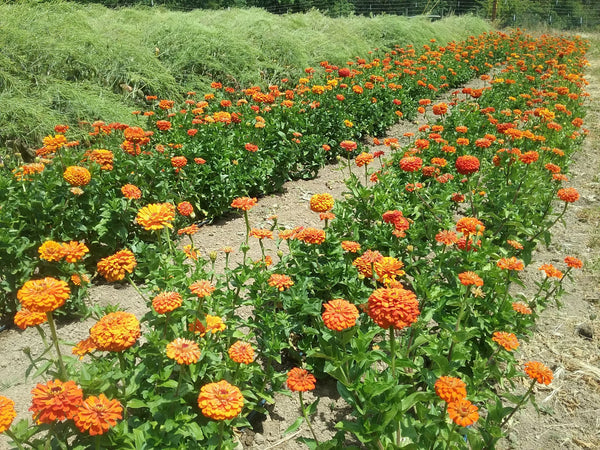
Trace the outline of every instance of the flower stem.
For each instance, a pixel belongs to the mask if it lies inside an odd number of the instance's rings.
[[[504,419],[500,425],[500,427],[503,427],[512,417],[530,395],[536,382],[536,380],[532,380],[532,382],[528,390],[524,396],[521,399],[510,414]]]
[[[311,424],[310,420],[303,402],[302,391],[298,391],[299,397],[299,399],[303,416],[315,441],[318,446],[319,444],[319,440],[318,440],[314,431]]]
[[[129,275],[126,275],[127,280],[128,280],[131,285],[144,301],[146,303],[148,303],[148,301],[146,298],[137,286],[133,281]]]
[[[66,382],[67,376],[59,345],[56,329],[55,323],[53,317],[52,311],[48,311],[46,314],[48,322],[51,332],[53,342],[56,350],[59,370],[60,379]]]
[[[396,362],[396,348],[395,329],[392,325],[389,329],[390,348],[391,358],[391,369],[392,377],[395,377],[396,367],[395,368]]]
[[[180,368],[179,373],[177,388],[176,390],[175,397],[178,397],[179,395],[180,389],[183,379],[183,375],[185,367],[184,365],[180,365],[179,368]]]
[[[24,448],[18,440],[16,435],[9,429],[7,429],[3,432],[12,439],[18,450],[24,450]]]

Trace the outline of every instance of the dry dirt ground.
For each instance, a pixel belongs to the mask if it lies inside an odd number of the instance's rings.
[[[550,262],[560,266],[565,255],[579,256],[585,263],[584,270],[574,272],[574,282],[567,282],[563,308],[550,307],[543,313],[529,342],[522,344],[516,355],[519,361],[538,360],[553,368],[555,380],[548,387],[537,387],[535,391],[540,413],[530,406],[515,415],[509,425],[507,438],[500,443],[499,448],[530,450],[538,449],[553,450],[588,448],[600,449],[600,323],[597,318],[600,301],[600,233],[597,229],[600,221],[600,107],[597,101],[600,97],[600,60],[591,60],[592,67],[587,76],[592,102],[586,125],[591,130],[582,150],[576,154],[570,175],[570,184],[579,190],[582,198],[570,208],[565,217],[565,225],[558,224],[553,228],[554,239],[550,248],[540,248],[527,275],[530,287],[539,276],[537,269],[542,263]],[[282,194],[262,198],[249,214],[252,227],[263,227],[275,213],[281,226],[292,227],[299,225],[319,226],[318,216],[309,210],[308,201],[313,193],[328,192],[339,199],[345,192],[343,164],[326,166],[315,180],[288,182]],[[36,355],[43,345],[35,329],[20,331],[13,329],[0,333],[0,393],[15,400],[19,419],[29,417],[30,391],[40,380],[25,377],[29,361],[26,352]],[[244,449],[293,449],[306,448],[294,441],[296,437],[311,437],[305,425],[295,434],[284,436],[284,431],[299,415],[297,398],[278,395],[266,418],[252,430],[243,430],[239,436]],[[325,441],[334,434],[333,425],[350,412],[337,394],[334,383],[323,382],[305,398],[310,402],[318,395],[321,399],[313,424],[316,434]],[[221,219],[205,227],[193,238],[204,255],[226,246],[238,248],[244,237],[245,224],[242,217]],[[120,304],[123,309],[142,317],[146,307],[132,288],[104,285],[91,288],[91,301],[101,305]],[[64,325],[58,330],[62,340],[73,343],[86,337],[92,321]],[[418,123],[402,123],[389,130],[388,136],[401,138],[404,132],[417,130]],[[0,450],[9,449],[6,437],[0,434]],[[250,253],[257,260],[260,255]],[[66,354],[71,347],[65,346]]]

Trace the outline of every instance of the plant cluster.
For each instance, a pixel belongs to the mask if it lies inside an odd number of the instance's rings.
[[[568,184],[569,158],[587,133],[583,127],[586,41],[548,36],[535,39],[520,32],[476,40],[484,49],[477,52],[473,41],[442,64],[430,49],[418,59],[427,67],[445,65],[446,72],[483,52],[486,58],[503,55],[503,65],[481,77],[482,87],[459,89],[448,104],[431,100],[434,89],[425,86],[414,106],[430,119],[416,135],[374,141],[382,149],[369,154],[356,141],[354,131],[362,119],[369,132],[374,111],[356,120],[342,138],[322,130],[321,139],[311,145],[330,145],[330,152],[348,156],[347,198],[337,202],[327,194],[315,194],[309,207],[321,216],[323,227],[253,228],[248,215],[258,200],[250,196],[237,196],[227,202],[246,222],[241,265],[231,266],[228,246],[205,260],[191,243],[180,250],[173,245],[172,230],[192,236],[197,229],[182,218],[199,209],[196,199],[165,197],[134,203],[141,190],[123,189],[130,198],[118,198],[149,240],[104,256],[95,266],[98,274],[109,282],[131,282],[148,304],[148,312],[140,319],[115,307],[91,311],[97,322],[72,351],[78,358],[61,355],[53,315],[72,294],[64,279],[88,253],[79,242],[46,242],[38,249],[56,275],[27,281],[17,291],[17,298],[29,313],[21,319],[23,326],[49,326],[56,356],[37,363],[48,381],[37,384],[31,408],[36,425],[22,421],[11,427],[15,412],[11,400],[0,397],[0,430],[9,434],[19,448],[232,448],[235,429],[250,425],[249,417],[274,401],[274,393],[297,391],[301,415],[288,432],[307,422],[313,439],[301,439],[309,448],[347,448],[351,439],[367,448],[494,448],[512,416],[526,402],[533,401],[536,384],[550,384],[554,374],[541,361],[518,362],[513,353],[528,336],[540,311],[553,299],[558,299],[571,270],[580,270],[583,261],[567,254],[560,266],[541,264],[536,292],[517,297],[510,288],[531,260],[531,252],[540,243],[550,241],[549,229],[560,220],[579,192]],[[295,115],[307,119],[315,101],[324,110],[330,85],[333,103],[342,88],[344,98],[363,99],[350,85],[359,72],[380,71],[383,78],[408,59],[399,51],[377,61],[335,69],[325,66],[324,82],[321,85],[309,76],[296,86],[293,99],[306,112]],[[192,139],[203,132],[215,139],[226,139],[212,127],[256,130],[257,119],[222,124],[215,117],[225,117],[222,102],[216,112],[207,98],[195,135],[177,123],[185,115],[161,101],[152,118],[158,128],[151,137],[143,130],[123,129],[131,159],[142,164],[147,139],[185,133]],[[339,394],[352,407],[352,416],[331,426],[339,431],[327,442],[320,442],[309,423],[319,399],[307,406],[302,395],[326,376],[336,379]],[[102,169],[70,170],[71,189],[88,189]],[[188,182],[187,163],[164,168],[175,179],[171,193]],[[163,144],[167,162],[204,156]],[[239,108],[258,106],[262,117],[290,110],[245,100]],[[251,246],[259,246],[262,257],[255,261],[246,256]],[[299,150],[308,135],[308,129],[296,128]],[[263,149],[271,148],[258,138],[240,140]],[[145,274],[142,290],[131,276],[139,270]],[[520,393],[516,381],[530,379],[529,389]],[[58,166],[66,151],[57,150],[51,166]],[[225,258],[223,273],[215,272],[216,258]],[[263,243],[274,239],[277,249],[272,255]],[[460,44],[434,51],[442,57]],[[259,153],[244,148],[246,159]]]

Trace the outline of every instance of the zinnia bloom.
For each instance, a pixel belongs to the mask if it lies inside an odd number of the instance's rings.
[[[69,297],[71,293],[69,286],[65,281],[59,280],[51,277],[47,277],[39,280],[28,280],[17,293],[17,297],[21,303],[23,307],[33,312],[38,312],[43,313],[53,311],[62,306]]]
[[[45,312],[32,312],[26,308],[22,308],[21,310],[17,311],[14,318],[14,322],[19,328],[23,330],[29,327],[39,325],[47,321],[47,316]]]
[[[581,260],[577,258],[570,256],[566,256],[564,260],[568,267],[573,268],[581,269],[583,266],[583,264]]]
[[[381,288],[374,291],[368,299],[368,314],[380,327],[387,329],[393,325],[396,329],[401,329],[408,326],[417,321],[420,314],[418,301],[414,293],[401,287],[393,288]]]
[[[119,352],[127,349],[134,345],[137,340],[140,336],[140,324],[134,314],[126,312],[118,311],[103,316],[90,330],[90,335],[96,345],[98,350]]]
[[[465,217],[458,220],[456,226],[456,231],[463,233],[464,236],[469,236],[472,234],[482,235],[485,230],[485,227],[482,222],[475,218],[469,217]]]
[[[315,244],[319,245],[323,243],[326,239],[326,235],[324,230],[318,229],[311,227],[307,227],[298,232],[296,236],[296,239],[300,240],[308,244]]]
[[[455,402],[449,403],[447,409],[449,417],[458,425],[463,427],[473,425],[479,418],[478,410],[477,406],[473,405],[468,399],[462,399]]]
[[[181,338],[178,338],[168,344],[167,343],[166,352],[167,357],[174,360],[178,363],[188,365],[196,363],[199,359],[201,354],[198,344],[193,341]]]
[[[291,391],[300,392],[304,392],[314,390],[316,386],[316,378],[310,373],[307,370],[295,367],[288,372],[287,377],[286,383],[288,387]]]
[[[478,158],[474,156],[470,155],[466,155],[458,157],[455,163],[455,168],[460,174],[467,175],[474,173],[478,171],[480,167],[480,163]]]
[[[93,436],[103,434],[116,424],[118,420],[122,419],[123,407],[117,399],[109,400],[102,392],[98,397],[92,396],[85,399],[74,418],[75,425],[82,432],[88,432]]]
[[[358,310],[355,305],[343,299],[334,299],[324,304],[325,311],[323,312],[322,317],[325,326],[330,329],[336,331],[341,331],[354,326],[359,316]]]
[[[216,288],[210,284],[209,280],[200,280],[193,283],[189,288],[191,292],[195,294],[200,298],[206,297],[212,294]]]
[[[245,211],[247,211],[257,204],[257,199],[255,198],[243,197],[238,197],[233,200],[231,204],[231,207],[239,209]]]
[[[62,249],[62,245],[56,241],[48,240],[43,243],[38,249],[39,254],[41,259],[52,262],[53,261],[60,261],[63,257]]]
[[[32,398],[32,406],[28,409],[33,412],[33,419],[38,423],[51,423],[68,419],[72,419],[79,409],[83,401],[83,394],[81,389],[76,385],[74,381],[67,381],[63,383],[61,380],[49,380],[46,384],[38,384],[31,390]]]
[[[310,209],[315,212],[320,213],[326,212],[334,208],[334,199],[332,195],[327,193],[323,193],[321,194],[315,194],[311,197],[310,202]]]
[[[234,362],[242,364],[251,364],[254,360],[255,354],[253,349],[250,343],[242,341],[237,341],[229,348],[228,352],[229,356]]]
[[[359,167],[366,166],[364,165],[369,165],[374,159],[374,155],[370,153],[364,152],[360,153],[355,159],[356,165]]]
[[[556,278],[561,279],[563,275],[563,273],[552,265],[553,264],[544,264],[537,270],[543,270],[546,275],[549,278],[555,277]]]
[[[512,307],[514,311],[524,315],[528,315],[532,314],[532,310],[526,305],[520,302],[512,302]]]
[[[153,298],[152,302],[152,306],[158,314],[165,314],[174,310],[178,308],[182,305],[182,298],[180,294],[176,292],[165,292],[160,293]]]
[[[102,259],[97,264],[97,271],[109,282],[118,281],[124,279],[126,272],[131,273],[137,264],[134,254],[129,249],[124,249],[112,255]]]
[[[352,253],[356,253],[360,251],[361,247],[362,246],[358,243],[353,241],[341,241],[341,246],[343,250]]]
[[[493,332],[492,340],[497,343],[503,347],[508,351],[516,350],[520,345],[517,338],[515,334],[501,331]]]
[[[406,273],[402,270],[401,270],[404,265],[403,263],[395,258],[391,257],[383,257],[374,263],[374,268],[380,282],[387,285],[396,279],[396,277],[404,275]]]
[[[124,197],[130,199],[137,199],[141,198],[141,190],[136,186],[132,184],[125,184],[121,189],[121,191]]]
[[[15,405],[14,401],[4,396],[0,396],[0,434],[4,432],[9,429],[13,421],[16,416]]]
[[[422,166],[423,162],[421,158],[414,156],[409,156],[401,159],[399,163],[400,167],[403,171],[410,172],[414,172],[419,170]]]
[[[459,274],[458,276],[459,280],[463,285],[467,286],[472,285],[479,286],[483,286],[484,282],[483,281],[476,273],[469,271],[468,272],[464,272]]]
[[[345,140],[340,143],[340,147],[341,147],[347,151],[350,152],[356,149],[357,147],[357,143],[353,141],[347,140]]]
[[[254,237],[258,239],[273,239],[273,233],[271,230],[267,229],[260,229],[252,228],[249,234],[252,237]]]
[[[89,251],[88,247],[84,244],[80,242],[74,241],[69,241],[71,242],[61,244],[61,250],[66,262],[73,263],[78,261],[82,259],[84,255],[88,253]]]
[[[213,333],[219,332],[225,330],[227,327],[219,316],[206,315],[205,319],[206,321],[206,328],[198,318],[194,323],[190,323],[188,327],[189,331],[200,334],[200,337],[204,337],[205,334],[209,331]]]
[[[186,201],[182,201],[184,202],[180,202],[177,206],[177,209],[180,214],[184,216],[189,216],[194,212],[193,207],[191,203]]]
[[[210,383],[202,387],[198,397],[198,403],[203,415],[214,420],[223,420],[232,419],[241,413],[244,403],[243,396],[240,389],[224,380],[215,383]]]
[[[177,169],[184,168],[187,164],[187,158],[184,156],[172,156],[170,162],[171,162],[171,166]]]
[[[557,196],[562,200],[568,203],[570,203],[574,202],[579,199],[579,195],[578,191],[574,188],[572,187],[568,187],[570,188],[563,188],[558,190],[557,192]]]
[[[159,230],[166,227],[173,228],[173,226],[171,222],[175,220],[175,206],[170,203],[157,203],[147,205],[139,210],[136,218],[136,222],[147,230]]]
[[[437,242],[445,245],[448,246],[452,245],[458,242],[458,237],[454,231],[448,230],[443,230],[436,234],[435,239]]]
[[[63,178],[72,186],[78,187],[87,185],[91,179],[91,174],[88,169],[78,166],[70,166],[66,168],[63,174]]]
[[[189,235],[193,235],[199,231],[199,229],[198,225],[194,224],[193,224],[186,227],[182,228],[177,231],[178,235],[182,235],[185,234]]]
[[[369,278],[373,276],[372,269],[375,262],[383,258],[383,255],[376,251],[367,250],[359,257],[354,260],[352,264],[356,267],[359,273]]]
[[[523,261],[519,260],[515,256],[508,258],[502,258],[497,261],[497,265],[500,269],[507,270],[513,270],[520,271],[524,269]]]
[[[79,356],[81,360],[84,355],[88,354],[97,349],[97,347],[94,341],[91,337],[87,338],[79,341],[72,349],[72,354]]]
[[[443,400],[448,403],[454,402],[466,398],[467,394],[466,389],[466,384],[459,378],[447,376],[441,376],[435,383],[434,388],[437,395]]]
[[[283,274],[277,274],[275,273],[270,276],[268,283],[271,287],[276,287],[279,291],[283,291],[289,288],[294,285],[294,283],[291,278],[287,275]]]
[[[553,371],[543,364],[535,361],[531,361],[526,363],[524,368],[525,372],[532,380],[536,380],[538,383],[547,385],[551,383],[553,379]]]

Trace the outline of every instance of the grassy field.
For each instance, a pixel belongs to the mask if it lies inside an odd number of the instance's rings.
[[[395,44],[422,46],[434,37],[439,43],[463,39],[490,29],[486,22],[472,17],[455,17],[435,22],[391,16],[332,19],[317,12],[276,16],[259,9],[179,12],[156,8],[109,9],[96,5],[82,5],[59,1],[39,3],[0,3],[0,99],[3,109],[0,119],[0,152],[10,155],[39,147],[41,139],[58,123],[76,124],[80,120],[130,121],[131,112],[145,95],[152,94],[164,98],[174,98],[190,89],[202,92],[214,79],[235,87],[274,83],[284,77],[298,77],[304,68],[325,60],[341,65],[354,56],[365,56],[373,48],[392,48]]]

